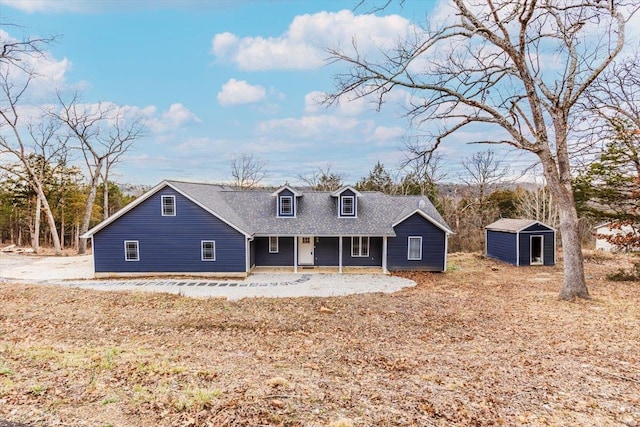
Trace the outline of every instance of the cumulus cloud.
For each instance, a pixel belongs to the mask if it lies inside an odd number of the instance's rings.
[[[350,46],[352,39],[356,39],[360,50],[364,53],[377,51],[378,47],[390,47],[398,41],[398,37],[407,34],[412,27],[408,20],[398,15],[378,16],[371,14],[355,15],[349,9],[336,12],[323,12],[296,16],[284,34],[274,37],[239,37],[228,32],[216,34],[212,40],[212,51],[219,60],[234,63],[242,70],[313,69],[322,66],[327,55],[324,49],[341,45]]]
[[[60,87],[65,83],[66,73],[71,70],[72,66],[71,62],[67,58],[57,59],[49,52],[44,50],[39,54],[30,54],[18,53],[17,58],[19,66],[10,66],[9,73],[9,80],[17,88],[22,88],[30,77],[28,96],[32,102],[37,102],[38,98],[43,98],[52,94],[55,89]],[[17,43],[23,41],[14,37],[5,31],[0,29],[0,41],[4,44]],[[0,63],[0,71],[6,71],[7,63]]]
[[[266,91],[264,87],[257,85],[251,85],[247,82],[243,80],[239,81],[231,78],[228,82],[223,85],[221,90],[217,95],[218,102],[223,106],[232,105],[239,105],[255,103],[264,100],[266,95]]]
[[[168,110],[158,114],[156,106],[149,106],[138,110],[141,117],[152,133],[165,133],[174,131],[188,124],[201,122],[201,120],[192,112],[181,103],[175,103],[170,105]]]
[[[265,134],[276,135],[281,134],[294,135],[298,138],[305,138],[315,140],[324,141],[338,138],[343,141],[347,142],[345,135],[355,136],[354,140],[363,141],[362,136],[370,134],[374,128],[374,123],[370,120],[363,121],[352,118],[331,115],[318,115],[314,116],[306,116],[299,118],[291,118],[272,120],[263,122],[259,125],[258,129],[261,134]]]

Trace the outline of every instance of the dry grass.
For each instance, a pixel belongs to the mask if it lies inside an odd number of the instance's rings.
[[[0,283],[0,419],[42,426],[425,426],[477,425],[640,426],[640,283],[609,283],[605,277],[629,259],[588,256],[587,270],[592,300],[568,303],[557,300],[562,274],[560,267],[516,268],[471,255],[452,255],[447,274],[412,274],[419,286],[392,295],[374,294],[335,298],[251,299],[234,302],[186,298],[173,295],[92,291]]]

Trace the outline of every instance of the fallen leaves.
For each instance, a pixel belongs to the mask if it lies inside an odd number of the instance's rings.
[[[411,272],[405,274],[420,285],[394,294],[373,294],[334,298],[248,299],[235,302],[186,298],[174,295],[97,291],[0,283],[0,418],[36,426],[152,425],[163,426],[321,426],[580,425],[640,425],[640,358],[636,349],[640,338],[640,298],[637,284],[608,282],[605,275],[624,261],[614,258],[587,265],[593,300],[568,303],[557,300],[562,274],[560,267],[519,268],[468,255],[451,254],[455,270],[445,274]]]

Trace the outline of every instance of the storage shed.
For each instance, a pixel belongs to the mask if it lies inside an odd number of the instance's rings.
[[[501,219],[485,227],[485,253],[487,257],[494,258],[518,266],[527,266],[542,265],[551,266],[555,264],[556,255],[555,250],[556,229],[535,220],[525,219]]]

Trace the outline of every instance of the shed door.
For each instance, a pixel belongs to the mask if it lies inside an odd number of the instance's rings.
[[[309,236],[302,236],[298,238],[298,265],[314,265],[314,244],[313,237]]]
[[[531,236],[530,241],[530,265],[543,265],[544,261],[543,254],[543,236]]]

